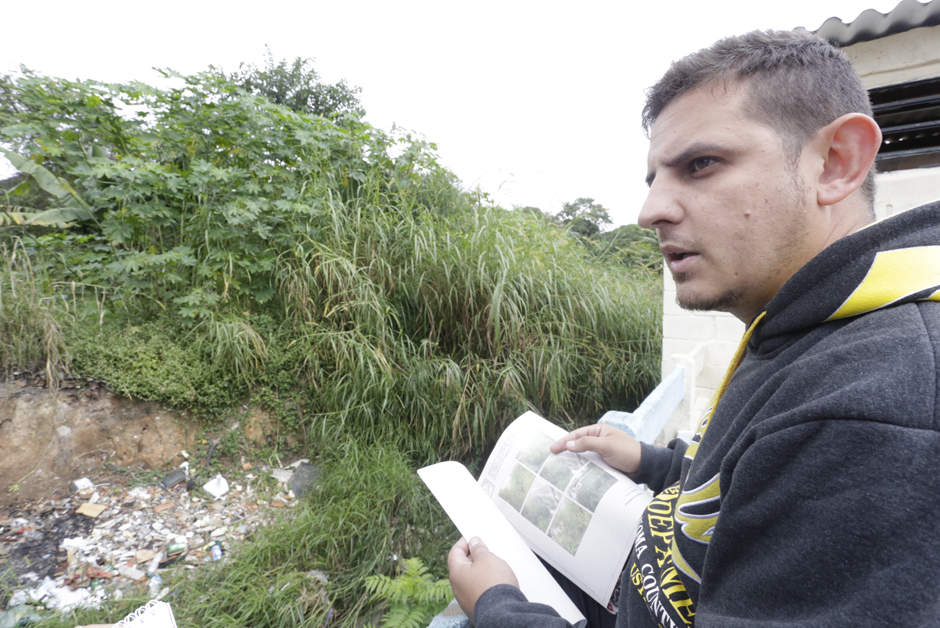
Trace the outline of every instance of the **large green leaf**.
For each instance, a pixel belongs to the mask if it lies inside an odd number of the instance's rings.
[[[90,210],[82,207],[61,207],[47,210],[34,215],[25,222],[30,225],[65,226],[73,222],[80,221],[94,220],[94,216]]]
[[[35,162],[14,152],[1,148],[0,149],[16,169],[33,177],[42,189],[59,199],[77,202],[82,208],[89,209],[89,207],[72,186]]]
[[[23,225],[36,214],[22,211],[29,208],[25,208],[9,205],[0,205],[0,226]]]

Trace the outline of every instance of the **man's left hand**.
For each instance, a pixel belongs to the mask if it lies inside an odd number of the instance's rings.
[[[499,584],[508,584],[518,587],[518,582],[514,573],[508,563],[491,552],[478,537],[472,537],[469,542],[462,538],[452,547],[448,555],[449,579],[456,599],[463,611],[472,622],[472,615],[477,599],[488,589]]]

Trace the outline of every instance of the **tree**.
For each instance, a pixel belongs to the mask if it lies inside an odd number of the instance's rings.
[[[318,74],[313,68],[313,59],[304,59],[298,56],[291,64],[285,60],[275,63],[271,51],[267,48],[267,62],[264,70],[252,64],[240,64],[239,70],[227,78],[250,93],[264,96],[274,103],[288,108],[296,112],[318,115],[330,118],[345,114],[351,114],[361,119],[366,114],[356,95],[362,90],[358,87],[349,87],[344,79],[334,84],[323,83]]]
[[[601,234],[596,238],[597,248],[597,255],[603,259],[615,259],[632,268],[645,268],[655,273],[659,273],[662,268],[663,259],[659,249],[658,241],[655,231],[643,228],[635,224],[628,224]]]
[[[517,212],[525,213],[530,214],[538,218],[551,222],[553,217],[551,215],[547,214],[538,207],[530,206],[514,206],[513,210]]]
[[[608,210],[599,203],[595,203],[593,198],[581,197],[572,202],[564,203],[563,208],[555,215],[556,219],[570,231],[583,238],[588,238],[596,235],[601,232],[604,227],[612,223]]]

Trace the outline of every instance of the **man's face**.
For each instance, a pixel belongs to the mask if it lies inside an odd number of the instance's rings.
[[[652,127],[648,160],[649,193],[638,220],[640,226],[657,229],[663,257],[677,284],[677,299],[687,309],[727,311],[749,324],[792,274],[822,249],[813,233],[816,205],[810,205],[805,166],[794,164],[773,128],[748,118],[742,107],[746,89],[703,86],[676,99],[665,108]]]

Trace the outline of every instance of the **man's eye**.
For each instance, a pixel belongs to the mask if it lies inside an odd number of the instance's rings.
[[[717,161],[715,158],[709,157],[700,157],[695,159],[690,162],[690,169],[692,173],[698,172],[706,168],[711,165]]]

